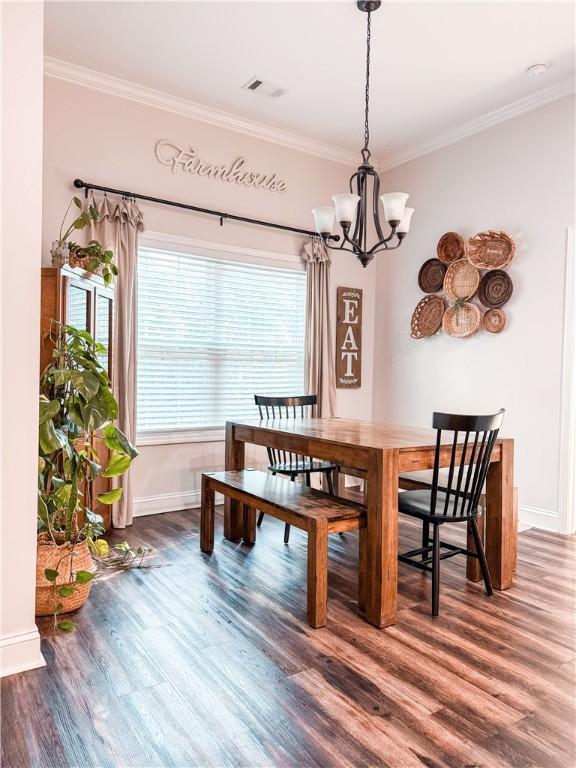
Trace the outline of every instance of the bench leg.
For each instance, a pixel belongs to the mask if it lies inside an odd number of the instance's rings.
[[[307,616],[310,626],[317,628],[327,624],[327,577],[328,573],[327,560],[328,534],[326,520],[316,520],[310,522],[308,533],[308,567],[307,590]]]
[[[214,546],[214,507],[215,493],[210,487],[209,479],[203,475],[202,480],[201,514],[200,547],[203,552],[212,553]]]
[[[256,509],[248,505],[244,505],[244,524],[243,538],[244,544],[253,545],[256,540]]]
[[[364,614],[366,610],[366,599],[367,581],[366,577],[367,547],[368,543],[367,536],[367,529],[365,527],[359,529],[359,554],[358,577],[358,610]]]

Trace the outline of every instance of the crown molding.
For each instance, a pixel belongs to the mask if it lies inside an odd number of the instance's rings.
[[[455,143],[499,124],[545,105],[575,92],[575,78],[569,77],[555,84],[463,124],[449,131],[420,144],[416,144],[392,155],[387,159],[378,164],[378,171],[385,171]]]
[[[249,120],[144,86],[55,58],[44,57],[44,75],[120,97],[250,136],[351,167],[357,167],[359,160],[357,153],[268,125]],[[555,84],[436,136],[424,142],[415,144],[389,156],[386,160],[377,163],[378,171],[383,172],[450,145],[506,121],[575,92],[574,78],[567,78]]]
[[[295,150],[354,167],[358,164],[358,154],[353,152],[278,128],[246,119],[141,85],[52,57],[44,57],[44,75],[69,82],[160,109],[277,144]]]

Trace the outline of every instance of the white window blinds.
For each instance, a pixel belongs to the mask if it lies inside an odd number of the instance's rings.
[[[306,274],[302,269],[279,266],[220,258],[141,247],[138,256],[138,349],[137,422],[139,434],[224,427],[226,419],[258,417],[253,394],[295,395],[303,393]]]

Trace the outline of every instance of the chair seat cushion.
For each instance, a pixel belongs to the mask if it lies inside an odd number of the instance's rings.
[[[310,472],[327,472],[336,469],[337,465],[326,461],[316,460],[301,456],[297,462],[295,455],[292,461],[273,463],[269,465],[269,470],[275,472],[282,474],[288,474]]]
[[[447,512],[444,516],[444,510],[446,499],[446,494],[439,491],[437,495],[435,514],[431,514],[431,490],[413,490],[399,493],[399,511],[404,514],[420,518],[424,520],[435,520],[443,522],[455,522],[475,518],[480,516],[481,512],[477,510],[473,513],[469,515],[465,514],[467,507],[467,501],[464,502],[462,510],[462,502],[461,496],[458,500],[458,510],[456,515],[454,515],[454,506],[455,498],[453,494],[450,495]]]

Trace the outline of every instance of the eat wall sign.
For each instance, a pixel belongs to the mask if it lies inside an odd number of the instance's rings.
[[[336,356],[336,388],[361,388],[362,318],[362,289],[338,287],[337,292]]]

